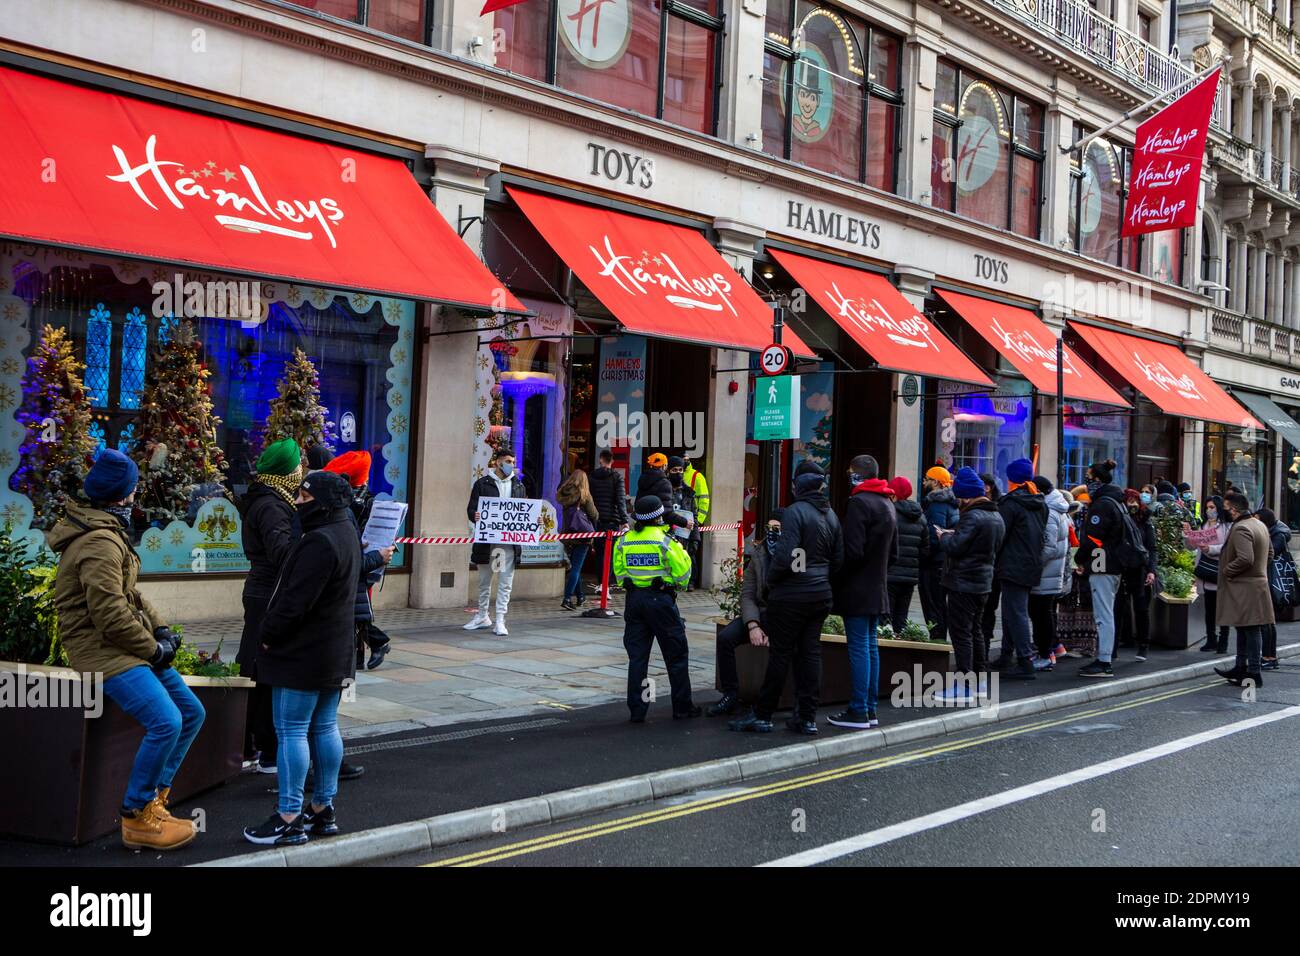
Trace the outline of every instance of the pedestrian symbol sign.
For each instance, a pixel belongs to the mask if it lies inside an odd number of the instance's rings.
[[[800,428],[800,376],[787,376],[764,377],[758,381],[755,395],[754,418],[754,440],[798,438]]]

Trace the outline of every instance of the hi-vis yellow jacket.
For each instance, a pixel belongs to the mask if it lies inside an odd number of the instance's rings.
[[[708,483],[703,473],[695,469],[693,464],[688,464],[683,473],[683,484],[693,492],[694,496],[695,517],[697,525],[702,525],[706,523],[710,511],[711,499]]]
[[[685,587],[689,582],[691,570],[691,559],[680,543],[668,533],[667,525],[650,525],[639,531],[630,531],[616,542],[611,564],[615,581],[630,580],[632,586],[640,588],[650,587],[656,579],[661,579],[667,587]]]

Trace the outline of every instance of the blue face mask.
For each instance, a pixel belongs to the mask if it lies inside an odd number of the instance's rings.
[[[1193,496],[1192,497],[1192,493],[1190,491],[1182,493],[1182,498],[1187,501],[1191,501]]]
[[[1150,493],[1144,492],[1140,494],[1140,500],[1142,504],[1147,505],[1151,504],[1152,498]]]
[[[512,464],[502,464],[498,466],[503,477],[510,477],[515,472],[515,466]]]

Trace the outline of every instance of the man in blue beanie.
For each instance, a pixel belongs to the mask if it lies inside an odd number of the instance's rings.
[[[1006,678],[1031,680],[1035,678],[1034,656],[1028,607],[1030,591],[1041,581],[1045,550],[1045,534],[1048,516],[1045,500],[1032,481],[1034,470],[1031,460],[1020,458],[1007,465],[1008,492],[999,498],[997,506],[1005,526],[1005,534],[997,557],[996,574],[1001,592],[1002,628],[1002,651],[999,666]]]
[[[136,587],[140,563],[129,535],[138,468],[130,458],[113,448],[101,451],[82,486],[90,507],[70,502],[63,518],[48,532],[47,543],[60,557],[55,583],[55,600],[63,645],[72,667],[83,674],[83,680],[102,679],[104,693],[145,728],[145,736],[136,755],[121,808],[121,837],[129,849],[170,850],[187,845],[197,836],[193,821],[172,816],[167,808],[172,782],[205,717],[205,710],[171,665],[180,641]]]

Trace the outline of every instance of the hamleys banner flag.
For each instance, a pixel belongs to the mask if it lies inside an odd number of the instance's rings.
[[[508,187],[509,194],[549,245],[629,332],[752,351],[764,349],[772,341],[772,311],[699,232],[689,228]],[[787,326],[783,332],[783,343],[801,357],[816,354]]]
[[[344,289],[509,311],[526,311],[459,238],[403,164],[393,159],[0,67],[0,236]]]
[[[1127,236],[1193,226],[1195,221],[1201,174],[1209,125],[1221,71],[1217,70],[1203,81],[1138,127],[1122,235]]]

